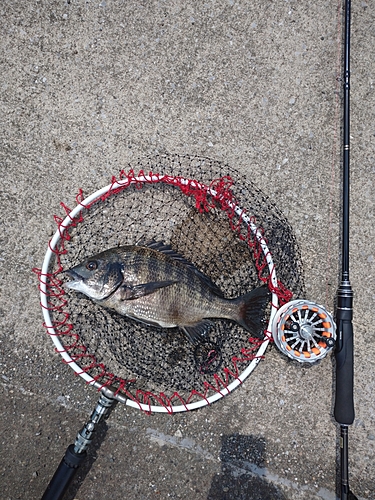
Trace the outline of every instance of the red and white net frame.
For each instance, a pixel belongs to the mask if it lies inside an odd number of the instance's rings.
[[[230,177],[224,177],[216,180],[207,185],[196,180],[154,173],[145,174],[142,170],[137,176],[131,169],[128,173],[121,171],[118,180],[114,176],[111,183],[84,199],[81,191],[76,195],[77,205],[72,211],[61,202],[66,214],[64,219],[54,216],[58,228],[49,243],[41,269],[33,269],[38,276],[42,310],[44,317],[44,325],[55,346],[55,350],[62,356],[64,362],[89,384],[100,390],[106,388],[110,390],[118,401],[146,412],[161,412],[172,413],[196,409],[212,403],[233,391],[237,387],[250,375],[264,355],[272,336],[271,330],[275,315],[279,307],[289,301],[293,295],[277,279],[276,268],[262,228],[258,226],[254,217],[247,214],[245,209],[238,205],[230,188],[232,181]],[[125,380],[110,373],[104,365],[97,362],[94,354],[87,352],[85,346],[79,346],[82,352],[76,353],[80,335],[74,332],[74,326],[69,321],[69,313],[66,309],[67,303],[62,281],[57,276],[64,270],[59,256],[68,253],[64,243],[70,240],[69,230],[84,221],[83,211],[88,210],[95,204],[121,192],[132,186],[140,189],[146,184],[161,184],[177,187],[184,195],[194,197],[197,209],[202,213],[218,207],[227,214],[231,227],[241,240],[245,241],[251,250],[260,281],[268,284],[272,296],[269,321],[262,340],[251,338],[252,345],[248,348],[243,348],[239,357],[232,357],[232,368],[224,368],[225,380],[216,374],[212,375],[213,380],[204,382],[204,391],[192,390],[188,398],[184,398],[176,392],[169,396],[163,393],[157,394],[138,389],[133,394],[127,390],[127,385],[135,380]],[[60,341],[66,335],[75,342],[67,346]],[[240,374],[237,364],[244,361],[249,361],[246,367]],[[57,270],[50,272],[52,259],[57,259]],[[57,315],[58,319],[51,319],[51,313]],[[243,223],[247,227],[244,234]],[[70,355],[73,346],[75,353]],[[78,363],[84,360],[83,367]],[[97,372],[94,376],[90,372]]]

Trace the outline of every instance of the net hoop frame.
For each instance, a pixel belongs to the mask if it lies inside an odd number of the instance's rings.
[[[166,406],[160,405],[145,404],[126,397],[119,392],[112,392],[110,387],[104,386],[81,368],[70,356],[59,339],[59,334],[55,331],[49,311],[48,298],[48,272],[52,258],[56,255],[59,242],[63,239],[65,232],[69,231],[72,224],[84,209],[86,209],[106,195],[116,194],[116,191],[121,191],[133,184],[140,185],[161,183],[191,186],[210,195],[215,199],[219,199],[220,195],[212,188],[195,180],[161,174],[146,174],[141,171],[138,176],[124,180],[117,180],[96,191],[81,201],[77,199],[78,205],[71,211],[66,210],[67,216],[62,221],[49,243],[40,272],[39,284],[42,311],[44,318],[44,325],[55,346],[55,350],[61,355],[65,363],[69,365],[77,375],[84,379],[87,384],[105,392],[118,401],[129,406],[139,409],[145,412],[172,413],[194,410],[215,402],[230,393],[246,379],[262,359],[270,341],[272,341],[272,327],[279,305],[279,299],[275,291],[278,287],[278,282],[275,267],[272,256],[262,232],[245,210],[233,202],[226,200],[230,208],[248,227],[257,240],[264,255],[268,268],[272,292],[270,315],[264,339],[262,339],[256,354],[247,367],[231,382],[225,387],[225,392],[221,390],[200,400],[180,405],[170,405]]]

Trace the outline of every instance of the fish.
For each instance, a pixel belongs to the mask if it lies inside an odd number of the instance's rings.
[[[109,249],[88,258],[65,272],[71,280],[66,283],[66,287],[84,294],[97,304],[132,319],[137,320],[151,326],[166,328],[178,328],[184,332],[191,343],[195,346],[205,339],[214,319],[227,319],[235,322],[256,337],[261,337],[264,329],[263,321],[265,309],[270,300],[270,293],[267,285],[262,285],[243,295],[236,298],[226,298],[220,288],[207,276],[194,265],[163,242],[152,241],[145,244],[127,245]]]

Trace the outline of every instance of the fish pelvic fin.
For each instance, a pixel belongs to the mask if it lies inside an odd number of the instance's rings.
[[[213,323],[208,320],[202,320],[202,321],[189,325],[184,325],[180,327],[183,331],[189,340],[193,345],[197,345],[207,338],[207,334]]]
[[[176,281],[162,281],[158,282],[151,282],[143,284],[133,285],[134,286],[123,285],[119,287],[121,300],[133,300],[153,293],[162,288],[170,286],[178,282]]]
[[[264,322],[265,310],[271,299],[271,295],[267,285],[259,287],[244,295],[234,299],[234,302],[238,304],[239,317],[235,321],[248,331],[255,337],[262,338],[265,326]]]

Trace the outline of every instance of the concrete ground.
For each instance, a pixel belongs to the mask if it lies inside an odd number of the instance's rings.
[[[63,453],[95,406],[98,394],[61,362],[44,330],[36,277],[30,269],[41,266],[50,236],[55,231],[54,214],[61,215],[60,200],[73,207],[78,187],[88,194],[109,183],[112,175],[138,158],[160,152],[201,155],[229,163],[258,185],[288,217],[301,247],[308,298],[333,309],[339,274],[340,235],[341,143],[341,2],[294,0],[223,0],[202,2],[85,0],[37,1],[3,0],[0,5],[1,27],[1,290],[1,343],[0,496],[5,500],[40,498]],[[118,404],[97,435],[88,459],[65,498],[69,499],[274,499],[333,500],[336,496],[336,454],[339,436],[332,416],[333,394],[333,365],[329,358],[309,370],[287,362],[273,348],[240,388],[216,404],[197,411],[170,416],[155,414],[150,416]],[[352,489],[360,499],[375,499],[375,357],[372,315],[375,305],[374,201],[375,15],[370,1],[352,1],[351,280],[355,295],[355,423],[350,429],[350,479]]]

